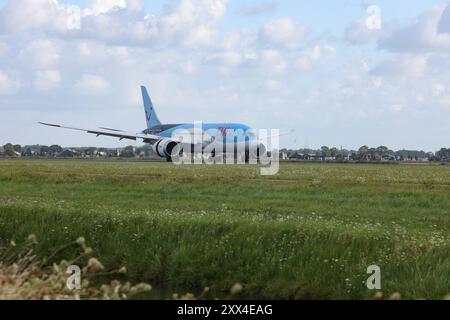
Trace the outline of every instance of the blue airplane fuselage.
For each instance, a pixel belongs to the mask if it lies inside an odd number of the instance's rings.
[[[192,132],[196,126],[201,129],[204,134],[216,141],[222,141],[226,143],[232,143],[249,142],[256,139],[256,135],[254,130],[250,126],[237,123],[205,123],[200,125],[190,124],[177,124],[157,125],[143,131],[144,134],[151,134],[158,135],[162,137],[171,138],[183,132]]]

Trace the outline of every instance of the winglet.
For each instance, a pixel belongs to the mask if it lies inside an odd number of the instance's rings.
[[[42,125],[54,127],[61,128],[61,126],[60,125],[50,124],[41,122],[37,122]]]

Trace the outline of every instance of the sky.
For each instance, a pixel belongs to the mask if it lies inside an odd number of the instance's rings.
[[[159,117],[164,123],[205,122],[241,122],[258,129],[277,129],[295,132],[282,138],[281,146],[288,148],[319,148],[324,145],[356,149],[363,145],[435,151],[450,144],[450,4],[444,1],[420,0],[373,1],[349,0],[335,1],[257,0],[0,0],[0,145],[8,143],[77,146],[123,147],[131,142],[39,126],[38,121],[90,128],[109,127],[135,132],[145,129],[145,119],[139,88],[141,84],[147,85]]]

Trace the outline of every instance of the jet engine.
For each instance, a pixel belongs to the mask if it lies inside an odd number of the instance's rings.
[[[170,139],[166,138],[160,140],[156,143],[153,146],[154,151],[158,154],[158,156],[171,160],[173,156],[178,155],[181,151],[180,147],[178,143]]]

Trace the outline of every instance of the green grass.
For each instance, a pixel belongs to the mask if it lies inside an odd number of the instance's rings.
[[[48,255],[64,244],[84,235],[98,258],[109,268],[126,265],[129,271],[129,280],[150,283],[164,293],[192,291],[199,294],[205,286],[212,288],[209,297],[226,297],[229,289],[234,283],[244,284],[243,298],[368,299],[375,294],[366,288],[367,266],[374,264],[380,266],[382,274],[382,291],[387,295],[398,291],[406,298],[442,299],[450,290],[450,167],[442,166],[305,164],[291,163],[281,165],[280,173],[275,176],[260,176],[258,166],[177,166],[165,163],[72,161],[8,161],[0,161],[0,242],[5,243],[11,239],[19,241],[34,232],[39,238],[39,253]]]

